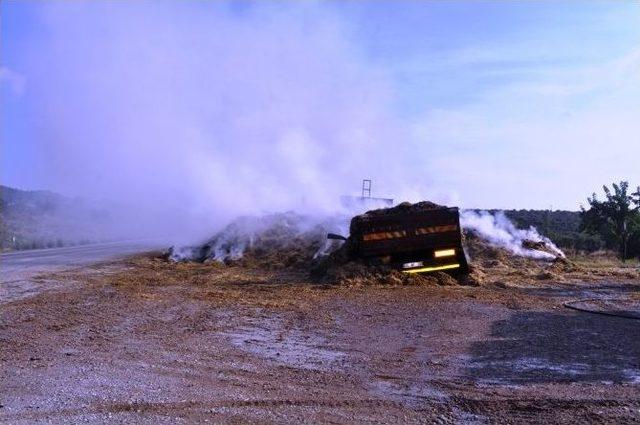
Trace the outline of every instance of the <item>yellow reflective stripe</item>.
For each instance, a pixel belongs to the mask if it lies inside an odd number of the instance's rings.
[[[384,232],[364,234],[363,239],[364,241],[379,240],[398,238],[407,236],[405,231],[392,231],[390,232]]]
[[[450,256],[454,256],[455,254],[455,249],[447,249],[445,250],[439,250],[434,252],[434,256],[437,258]]]
[[[457,225],[454,224],[450,225],[443,225],[417,228],[415,232],[418,235],[430,234],[435,233],[440,233],[453,231],[457,231],[458,229]]]
[[[440,266],[429,267],[425,267],[414,269],[407,270],[403,270],[404,273],[416,273],[427,272],[443,270],[458,268],[460,267],[460,264],[452,264],[448,265]]]

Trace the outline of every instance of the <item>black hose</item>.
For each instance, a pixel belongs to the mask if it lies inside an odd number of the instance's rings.
[[[565,307],[577,311],[608,316],[615,317],[630,319],[640,320],[640,312],[638,315],[622,312],[612,312],[596,310],[580,307],[573,304],[592,301],[616,301],[616,299],[584,299],[582,300],[569,301],[562,304]]]

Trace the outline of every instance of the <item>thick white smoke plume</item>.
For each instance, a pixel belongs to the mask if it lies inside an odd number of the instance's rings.
[[[362,178],[374,179],[374,196],[394,195],[403,199],[417,199],[413,183],[423,187],[429,180],[405,141],[409,139],[406,123],[400,123],[393,110],[393,91],[384,73],[367,61],[351,39],[349,26],[328,8],[315,3],[131,2],[91,2],[40,2],[39,30],[28,40],[15,68],[25,75],[24,97],[31,102],[38,124],[34,126],[32,171],[48,188],[67,194],[106,199],[121,207],[121,224],[130,231],[188,236],[185,241],[205,237],[239,215],[292,210],[314,214],[334,214],[339,207],[340,195],[358,193]]]
[[[294,212],[270,214],[259,217],[251,216],[239,217],[203,244],[195,246],[173,246],[170,252],[171,261],[211,260],[221,262],[241,259],[247,250],[253,249],[275,251],[290,251],[304,247],[306,251],[313,250],[313,259],[325,256],[341,245],[342,241],[331,240],[327,238],[327,233],[334,233],[342,235],[348,235],[348,231],[350,216],[328,216],[316,217],[301,215]]]
[[[361,212],[342,210],[339,196],[358,193],[363,177],[374,181],[374,196],[394,197],[396,202],[421,200],[448,201],[429,196],[429,176],[420,158],[428,157],[428,144],[413,140],[411,126],[394,111],[394,87],[383,71],[366,59],[348,23],[323,2],[281,3],[53,1],[35,3],[34,28],[10,66],[24,77],[20,91],[28,110],[31,133],[25,151],[34,152],[25,170],[44,187],[70,195],[102,199],[113,212],[114,237],[169,236],[171,243],[188,244],[202,241],[239,216],[261,217],[270,213],[292,210],[309,217],[324,217]],[[522,235],[499,220],[480,216],[465,220],[517,253],[532,255],[515,247],[519,239],[533,236],[531,231]],[[250,226],[234,239],[248,242],[261,229]],[[234,257],[245,248],[240,244],[227,254]]]
[[[557,257],[565,258],[564,253],[549,239],[541,234],[533,227],[526,229],[518,229],[506,216],[503,212],[497,212],[493,214],[486,211],[479,211],[467,210],[462,212],[460,218],[462,227],[475,232],[492,245],[506,249],[516,255],[527,257],[542,259],[553,259]],[[542,251],[526,248],[526,241],[537,243],[544,243],[545,247],[555,253],[553,254]]]

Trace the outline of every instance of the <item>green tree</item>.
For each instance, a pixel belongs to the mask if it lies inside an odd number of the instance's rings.
[[[593,234],[598,234],[606,241],[608,246],[617,250],[622,261],[626,260],[628,256],[629,241],[640,233],[640,186],[635,193],[629,193],[628,182],[623,181],[618,184],[612,183],[613,192],[605,185],[603,189],[607,200],[600,201],[595,193],[587,199],[590,207],[588,210],[583,208],[581,213],[582,223],[582,229]]]

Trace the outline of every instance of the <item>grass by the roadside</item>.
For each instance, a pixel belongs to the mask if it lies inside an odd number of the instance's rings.
[[[596,269],[631,269],[631,270],[640,268],[640,259],[629,259],[623,262],[612,253],[594,253],[592,254],[581,254],[573,256],[570,256],[570,260],[581,266]]]

